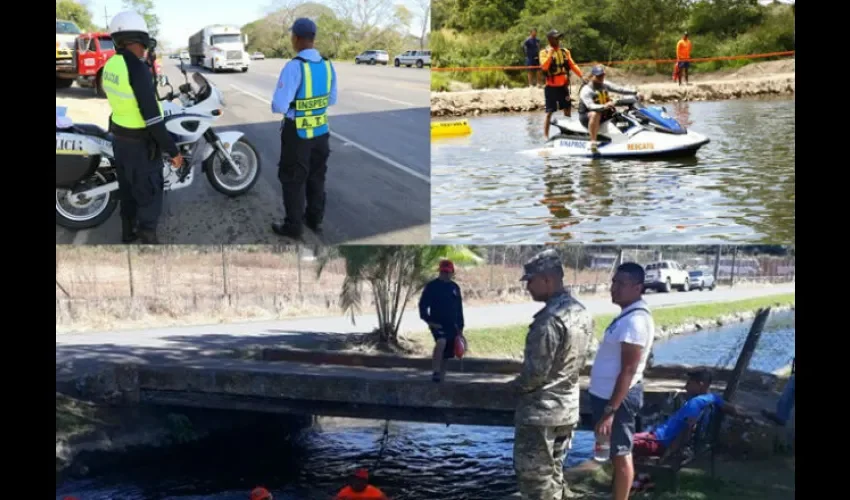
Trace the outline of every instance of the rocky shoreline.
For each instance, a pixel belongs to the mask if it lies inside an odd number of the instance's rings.
[[[673,83],[651,83],[634,85],[645,97],[647,103],[652,104],[685,101],[709,101],[772,96],[791,95],[795,94],[795,72],[748,78],[694,81],[689,85],[683,86]],[[492,89],[451,92],[431,92],[431,117],[465,117],[501,113],[541,111],[544,109],[544,96],[542,88],[521,88],[517,89]],[[575,107],[579,86],[576,82],[571,89],[571,96]],[[631,85],[626,81],[617,83]]]

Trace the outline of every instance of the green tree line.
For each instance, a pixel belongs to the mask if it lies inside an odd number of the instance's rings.
[[[365,3],[354,0],[337,0],[330,6],[318,3],[297,1],[285,3],[279,2],[267,16],[246,25],[242,28],[249,38],[248,50],[261,52],[267,57],[291,58],[295,55],[291,46],[289,28],[297,17],[308,17],[315,21],[318,27],[316,47],[326,57],[337,59],[349,59],[365,50],[386,50],[391,56],[427,44],[427,33],[420,37],[413,36],[408,31],[415,14],[401,4],[393,4],[393,0],[371,0]]]
[[[570,49],[576,62],[675,58],[676,42],[687,29],[693,44],[692,57],[729,56],[794,50],[794,5],[776,2],[762,6],[754,0],[432,0],[432,51],[435,67],[488,66],[521,66],[526,64],[522,44],[532,28],[536,28],[542,47],[546,45],[545,33],[554,28],[565,34],[561,44]],[[523,72],[493,72],[460,74],[434,73],[435,77],[472,81],[474,87],[483,88],[525,81]],[[748,60],[697,62],[695,71],[709,71],[748,64]],[[671,64],[666,63],[655,65],[630,65],[617,67],[646,74],[671,71]]]

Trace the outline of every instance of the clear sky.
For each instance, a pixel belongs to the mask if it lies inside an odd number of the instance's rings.
[[[195,33],[205,26],[213,24],[226,24],[243,25],[263,17],[273,4],[272,0],[154,0],[156,13],[160,20],[160,34],[158,39],[160,43],[172,47],[187,46],[189,36]],[[84,1],[93,15],[93,20],[100,25],[106,25],[104,9],[110,18],[125,9],[122,0],[88,0]],[[419,20],[420,10],[415,0],[394,0],[393,4],[403,4],[413,13],[414,17],[410,31],[417,36],[421,25]],[[332,6],[327,0],[312,0],[316,2]]]

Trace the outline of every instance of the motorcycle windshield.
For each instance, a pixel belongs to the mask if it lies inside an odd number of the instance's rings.
[[[199,88],[202,88],[209,85],[207,80],[200,73],[196,72],[193,75],[193,79],[196,84],[197,84]]]

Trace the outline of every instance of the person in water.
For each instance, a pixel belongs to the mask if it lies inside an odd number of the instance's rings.
[[[263,487],[256,487],[251,491],[250,496],[250,500],[273,500],[273,496],[270,491]]]
[[[333,500],[390,500],[382,491],[376,487],[368,484],[369,477],[368,470],[361,468],[355,471],[348,485],[341,489]]]
[[[619,86],[605,81],[605,71],[603,66],[597,65],[592,68],[589,84],[583,85],[579,93],[579,121],[589,132],[591,140],[591,151],[595,153],[598,151],[597,140],[597,134],[602,123],[611,119],[615,114],[616,100],[610,98],[608,93],[613,92],[628,95],[636,95],[640,100],[641,96],[636,90]]]

